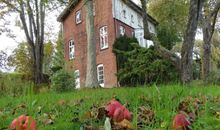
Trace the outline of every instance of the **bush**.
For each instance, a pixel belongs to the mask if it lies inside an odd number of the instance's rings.
[[[213,84],[220,85],[220,69],[219,69],[215,71],[213,71],[211,72],[208,78],[207,82],[211,84]]]
[[[153,47],[147,48],[149,49],[140,47],[137,43],[127,42],[132,40],[120,40],[123,39],[129,39],[126,37],[121,37],[121,39],[117,39],[115,43],[114,42],[114,47],[113,52],[116,54],[118,67],[118,71],[117,75],[119,82],[121,86],[131,86],[148,84],[157,83],[166,83],[176,81],[179,79],[179,76],[176,69],[175,68],[169,61],[165,60],[161,57],[160,56]],[[127,48],[118,48],[123,45],[127,46]],[[120,56],[119,58],[117,57]]]
[[[57,92],[63,92],[72,90],[76,87],[75,86],[74,74],[67,73],[64,69],[63,69],[56,71],[51,77],[51,86],[52,90],[56,91]]]

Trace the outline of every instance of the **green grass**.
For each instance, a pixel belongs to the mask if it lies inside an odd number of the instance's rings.
[[[84,116],[86,112],[90,111],[90,108],[95,105],[98,106],[105,106],[115,95],[123,104],[127,103],[129,104],[128,108],[134,115],[132,123],[135,130],[137,127],[137,108],[141,106],[145,106],[149,105],[149,102],[153,102],[151,106],[155,114],[155,123],[149,126],[146,126],[146,130],[159,128],[160,129],[170,129],[173,118],[177,112],[178,104],[188,96],[196,97],[201,98],[205,96],[209,101],[203,103],[200,107],[200,111],[201,111],[196,120],[193,124],[193,129],[198,130],[204,129],[205,130],[211,130],[220,129],[220,120],[217,119],[215,114],[209,108],[211,107],[220,112],[220,101],[216,99],[220,98],[220,87],[216,86],[209,86],[205,87],[201,86],[189,87],[182,87],[178,85],[168,85],[164,86],[141,87],[131,88],[124,88],[102,89],[93,89],[77,90],[73,92],[59,94],[51,92],[49,93],[44,93],[35,95],[31,94],[27,96],[17,97],[18,98],[10,97],[0,97],[0,128],[7,128],[11,121],[18,116],[22,114],[27,114],[33,116],[37,120],[38,128],[40,130],[79,130],[82,125],[86,122],[92,125],[104,125],[103,120],[96,121],[92,119],[88,119]],[[45,125],[45,120],[48,119],[47,115],[51,116],[54,122],[52,125]],[[26,106],[25,108],[17,107],[22,104]],[[79,118],[79,121],[73,121],[74,118]],[[38,111],[41,106],[41,112]],[[78,117],[76,113],[79,113]],[[149,101],[144,101],[147,99]],[[18,108],[15,110],[13,109]]]

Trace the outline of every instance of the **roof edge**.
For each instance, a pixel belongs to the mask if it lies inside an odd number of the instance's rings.
[[[63,22],[65,18],[69,15],[73,7],[74,7],[78,4],[80,0],[73,0],[61,13],[58,17],[57,20],[59,22]]]

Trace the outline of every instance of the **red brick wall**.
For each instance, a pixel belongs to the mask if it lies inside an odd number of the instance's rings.
[[[125,29],[125,34],[129,37],[133,37],[133,34],[131,33],[134,33],[134,29],[128,25],[120,21],[115,19],[115,29],[117,30],[116,33],[116,37],[119,37],[120,35],[120,26],[123,26]]]
[[[104,75],[105,87],[109,87],[116,86],[117,84],[117,79],[116,75],[115,75],[117,71],[116,62],[116,58],[114,54],[112,52],[112,46],[116,37],[114,24],[115,20],[113,19],[112,12],[112,0],[95,0],[95,17],[96,39],[96,43],[97,49],[96,53],[97,57],[97,65],[99,64],[103,64],[104,66]],[[85,83],[86,73],[86,55],[87,50],[86,25],[85,17],[86,15],[85,6],[83,6],[84,2],[81,0],[77,5],[72,11],[69,16],[65,19],[63,23],[64,31],[65,53],[65,60],[69,62],[69,53],[68,42],[72,39],[74,40],[75,44],[75,56],[73,68],[76,70],[77,68],[80,72],[80,78],[81,86],[83,87]],[[100,42],[99,29],[104,26],[108,26],[108,48],[104,50],[100,50]],[[82,19],[82,23],[76,25],[75,18],[75,13],[81,9]]]

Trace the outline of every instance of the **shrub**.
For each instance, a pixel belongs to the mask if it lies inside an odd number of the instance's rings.
[[[213,84],[220,85],[220,69],[214,71],[212,71],[209,76],[207,82],[211,84]]]
[[[56,91],[57,92],[63,92],[67,91],[72,90],[75,88],[75,83],[73,82],[75,82],[74,78],[74,74],[67,73],[64,69],[63,69],[56,71],[51,77],[51,86],[52,90]]]
[[[177,81],[179,76],[175,68],[169,61],[165,60],[161,57],[160,56],[153,47],[147,48],[149,49],[140,47],[137,43],[126,42],[126,40],[124,40],[119,39],[119,41],[116,40],[113,51],[116,55],[118,64],[118,71],[117,75],[120,85],[125,86],[131,86],[148,84],[157,83],[166,83],[172,81]],[[124,45],[128,43],[127,48],[119,48],[121,44],[122,45]],[[122,37],[122,38],[129,39],[126,37]],[[124,60],[120,59],[124,58]],[[117,57],[120,56],[120,58]]]

